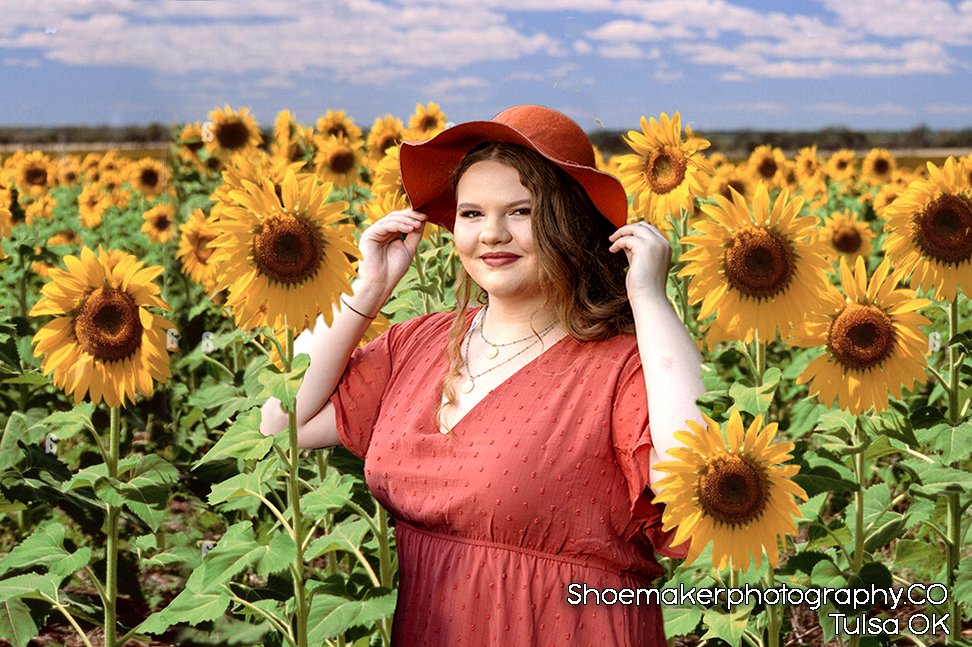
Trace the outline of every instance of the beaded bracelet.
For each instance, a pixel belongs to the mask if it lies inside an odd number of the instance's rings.
[[[369,316],[361,312],[352,306],[344,299],[343,293],[340,297],[341,302],[351,310],[362,317],[370,320],[374,320],[377,316],[377,314],[373,316]]]

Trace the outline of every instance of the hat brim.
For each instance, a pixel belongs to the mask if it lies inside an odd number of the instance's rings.
[[[402,142],[400,149],[400,170],[404,188],[413,209],[426,214],[429,221],[453,230],[455,220],[456,202],[451,183],[453,172],[468,151],[481,143],[491,141],[519,144],[537,152],[570,174],[584,189],[601,214],[619,228],[627,222],[627,198],[623,187],[617,178],[594,168],[557,159],[544,151],[516,129],[496,121],[473,121],[448,128],[431,139],[419,142]]]

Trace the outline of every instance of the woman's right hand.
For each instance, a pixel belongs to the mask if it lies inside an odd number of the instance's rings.
[[[362,255],[357,268],[358,280],[381,291],[386,295],[390,293],[407,271],[422,238],[427,217],[425,214],[412,210],[392,211],[363,231],[359,241],[359,249]],[[407,234],[403,240],[400,235]]]

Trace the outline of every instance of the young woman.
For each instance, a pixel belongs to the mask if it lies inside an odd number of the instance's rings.
[[[457,125],[426,142],[401,146],[401,175],[414,210],[393,212],[364,231],[355,289],[329,329],[322,324],[294,344],[312,358],[296,402],[301,447],[316,448],[342,443],[364,459],[368,488],[394,517],[401,583],[392,636],[396,645],[664,645],[661,609],[651,604],[597,604],[592,594],[578,605],[578,590],[647,588],[662,572],[653,554],[683,555],[662,530],[660,510],[651,503],[652,464],[662,459],[687,419],[702,420],[694,401],[704,390],[700,378],[701,354],[664,295],[671,253],[666,237],[647,223],[627,224],[627,199],[618,180],[595,169],[592,144],[579,126],[559,112],[537,106],[517,106],[490,120]],[[409,267],[427,220],[452,229],[461,264],[455,311],[424,315],[398,324],[363,348],[355,348],[367,326]],[[277,401],[270,399],[264,408],[263,433],[277,433],[287,425]],[[481,305],[469,308],[475,285]]]

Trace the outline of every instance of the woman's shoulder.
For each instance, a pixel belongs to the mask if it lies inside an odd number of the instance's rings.
[[[405,350],[426,347],[430,343],[434,343],[439,339],[443,340],[447,338],[449,330],[454,320],[455,315],[454,311],[443,311],[430,313],[411,318],[391,325],[382,335],[387,343],[395,350]],[[468,312],[466,316],[472,316]]]

